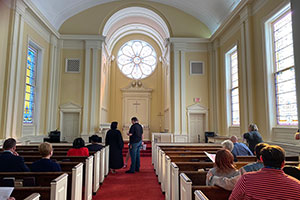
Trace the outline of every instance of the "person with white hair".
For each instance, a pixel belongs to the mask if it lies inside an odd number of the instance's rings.
[[[234,145],[232,141],[230,140],[224,140],[221,144],[223,148],[229,150],[231,153],[234,147]]]

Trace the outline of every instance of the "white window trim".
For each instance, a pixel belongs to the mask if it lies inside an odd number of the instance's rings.
[[[22,132],[22,136],[34,136],[39,135],[40,126],[41,112],[41,99],[42,87],[43,67],[43,62],[44,48],[39,45],[32,38],[28,37],[28,42],[26,48],[26,60],[28,55],[28,47],[31,46],[35,48],[36,49],[38,53],[37,57],[36,70],[36,79],[35,92],[34,109],[33,124],[24,124],[23,122],[24,108],[25,90],[26,84],[26,78],[24,81],[24,86],[25,84],[24,91],[24,95],[22,101],[23,101],[22,118],[22,125],[23,123]],[[23,75],[26,76],[26,74]],[[27,66],[27,61],[26,64]]]
[[[263,66],[264,72],[264,78],[265,96],[266,114],[267,136],[267,140],[272,141],[276,140],[276,134],[283,130],[285,130],[291,134],[294,134],[297,126],[285,126],[277,125],[276,118],[275,90],[274,71],[275,69],[274,64],[273,44],[272,22],[285,13],[290,9],[290,3],[285,1],[264,18],[262,22],[263,38],[266,42],[263,42],[264,52],[263,51],[264,68]],[[293,139],[292,137],[290,138],[286,138],[286,140],[291,140],[291,144]]]
[[[235,51],[237,51],[239,57],[238,47],[238,43],[235,43],[226,51],[224,59],[225,59],[225,68],[224,66],[225,74],[225,86],[226,88],[225,93],[226,117],[226,125],[230,135],[234,134],[235,135],[239,135],[240,133],[240,126],[233,126],[231,120],[232,120],[231,113],[231,92],[230,94],[231,88],[230,89],[231,83],[231,70],[229,70],[230,62],[230,54]],[[239,86],[239,95],[240,93],[240,84]],[[240,122],[241,120],[241,113],[240,115]]]

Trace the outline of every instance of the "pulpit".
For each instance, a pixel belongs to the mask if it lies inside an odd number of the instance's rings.
[[[131,118],[133,117],[137,117],[139,121],[139,122],[143,127],[144,135],[143,133],[144,140],[148,140],[149,141],[151,137],[150,134],[150,117],[151,103],[151,99],[152,89],[148,88],[146,88],[142,85],[140,81],[137,82],[134,82],[127,87],[121,89],[122,93],[123,102],[122,105],[123,109],[122,110],[122,125],[123,123],[122,131],[123,137],[126,141],[127,140],[129,139],[126,133],[128,132],[131,125]]]

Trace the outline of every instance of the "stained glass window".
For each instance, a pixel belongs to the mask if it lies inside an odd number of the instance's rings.
[[[296,94],[295,77],[294,59],[293,46],[292,23],[291,18],[291,13],[292,12],[288,11],[272,23],[274,57],[275,67],[274,73],[275,85],[276,109],[276,116],[278,125],[298,125],[297,104]]]
[[[237,49],[235,46],[230,52],[228,56],[229,60],[230,76],[230,91],[231,111],[231,125],[235,126],[239,126],[240,125],[240,121],[239,97],[239,88],[238,69],[238,56]]]
[[[141,79],[148,77],[155,70],[157,63],[157,58],[156,53],[154,49],[151,45],[144,41],[138,40],[133,40],[124,44],[120,49],[118,53],[118,57],[117,60],[119,68],[123,74],[132,79],[138,80]]]
[[[34,105],[35,94],[36,74],[37,52],[37,50],[31,46],[29,46],[28,49],[27,61],[26,70],[26,82],[25,91],[24,110],[24,115],[23,120],[24,124],[31,124],[33,123]]]

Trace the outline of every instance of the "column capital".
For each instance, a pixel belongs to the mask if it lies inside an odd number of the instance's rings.
[[[22,0],[18,0],[16,1],[16,5],[15,9],[17,13],[23,16],[24,16],[26,11],[27,7],[23,1]]]
[[[246,5],[241,11],[239,15],[240,17],[240,21],[241,23],[248,20],[248,19],[252,14],[252,10],[250,6],[251,5]]]
[[[102,42],[104,41],[94,40],[85,40],[85,48],[88,49],[101,49],[102,47]]]

